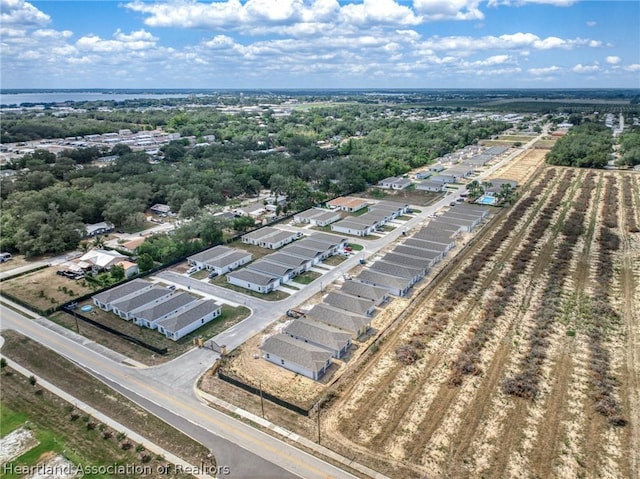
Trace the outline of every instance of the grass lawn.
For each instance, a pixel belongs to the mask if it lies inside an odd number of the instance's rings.
[[[393,231],[393,230],[397,228],[395,226],[387,225],[383,225],[381,228],[382,231],[387,232]]]
[[[200,270],[190,275],[191,278],[201,280],[199,279],[204,279],[208,277],[209,271],[205,269],[201,270]]]
[[[33,465],[42,459],[42,455],[52,451],[58,453],[65,451],[65,455],[76,464],[89,465],[104,465],[113,463],[142,465],[142,455],[144,451],[133,447],[125,451],[120,444],[125,440],[115,432],[81,412],[74,421],[70,413],[76,408],[36,385],[30,385],[27,379],[7,368],[3,369],[0,432],[5,435],[27,420],[40,441],[40,445],[15,460],[12,464]],[[164,448],[193,464],[199,464],[201,460],[207,460],[208,449],[181,433],[111,389],[56,353],[13,331],[2,332],[6,342],[2,349],[5,355],[28,368],[36,375],[54,384]],[[152,465],[152,475],[147,477],[167,477],[156,474],[157,465],[165,462],[162,458],[151,456],[147,464]],[[110,431],[112,435],[104,438],[104,431]],[[22,477],[4,473],[3,477]],[[189,477],[185,475],[179,476],[169,475],[169,477]]]
[[[348,243],[348,247],[350,247],[355,251],[359,251],[363,250],[364,247],[362,245],[355,243]]]
[[[73,280],[56,274],[57,268],[49,267],[44,269],[23,275],[14,279],[7,280],[2,283],[2,288],[4,292],[42,310],[57,306],[70,301],[84,294],[90,293],[94,290],[88,286],[90,284],[83,280]]]
[[[355,212],[351,212],[350,215],[353,216],[361,216],[370,211],[368,207],[365,207]]]
[[[322,276],[322,274],[312,271],[307,271],[297,276],[293,279],[293,281],[300,284],[305,284],[303,285],[309,284],[316,279]]]
[[[250,296],[269,301],[279,301],[291,296],[287,293],[282,291],[272,291],[268,293],[261,293],[253,291],[231,284],[227,281],[226,276],[219,276],[210,281],[210,283]]]

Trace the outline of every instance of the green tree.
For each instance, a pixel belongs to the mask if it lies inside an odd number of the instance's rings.
[[[125,275],[125,271],[123,267],[119,265],[113,265],[109,272],[112,278],[115,282],[118,282],[124,279]]]
[[[150,270],[154,267],[154,261],[151,255],[147,253],[143,253],[141,254],[140,254],[137,261],[138,267],[141,272],[144,272]]]

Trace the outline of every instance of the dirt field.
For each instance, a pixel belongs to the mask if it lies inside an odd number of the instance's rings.
[[[338,374],[334,374],[327,385],[300,383],[298,398],[310,390],[330,400],[321,413],[322,443],[392,477],[570,477],[602,478],[639,477],[640,423],[640,341],[638,329],[640,302],[640,178],[627,173],[540,166],[545,152],[536,150],[522,157],[510,171],[525,183],[516,205],[501,212],[489,228],[484,228],[435,279],[407,299],[393,300],[387,321],[396,325]],[[266,417],[314,440],[317,431],[313,416],[305,419],[268,402]],[[202,386],[259,414],[260,400],[207,376]],[[400,362],[395,351],[401,346],[414,349],[416,362]],[[284,377],[281,369],[271,366],[270,377]],[[246,358],[253,366],[257,361],[248,349]]]
[[[25,302],[43,310],[65,303],[92,291],[88,286],[82,286],[83,280],[72,280],[56,274],[57,269],[53,266],[15,278],[2,282],[2,290],[24,301]]]
[[[515,205],[458,258],[458,266],[445,273],[408,308],[402,323],[353,374],[344,374],[333,387],[337,398],[323,415],[323,436],[327,444],[345,454],[358,454],[361,461],[393,477],[638,477],[639,423],[638,327],[640,300],[640,234],[628,232],[630,222],[639,220],[640,205],[638,177],[622,173],[543,167]],[[411,365],[396,360],[397,347],[413,345],[418,359]],[[534,152],[526,157],[534,164],[542,160]],[[623,194],[630,184],[633,194]]]
[[[539,149],[537,150],[528,150],[521,156],[511,161],[505,166],[497,170],[488,180],[489,181],[495,178],[502,178],[511,179],[517,181],[519,185],[525,184],[536,170],[543,164],[545,155],[549,151]]]

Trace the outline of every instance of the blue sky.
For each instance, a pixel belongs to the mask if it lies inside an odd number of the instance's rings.
[[[640,88],[640,1],[512,0],[227,0],[109,1],[93,0],[57,1],[0,0],[1,84],[3,88],[511,88]]]

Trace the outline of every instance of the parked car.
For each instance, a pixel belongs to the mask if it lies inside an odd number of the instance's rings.
[[[210,278],[210,279],[218,276],[218,272],[214,271],[212,271],[208,274],[208,278]]]
[[[195,266],[192,266],[194,267],[190,267],[187,271],[186,274],[190,274],[189,275],[194,273],[199,269]]]

